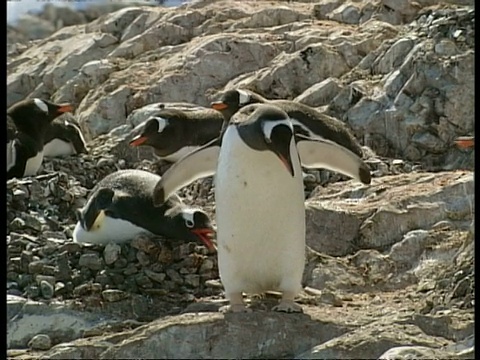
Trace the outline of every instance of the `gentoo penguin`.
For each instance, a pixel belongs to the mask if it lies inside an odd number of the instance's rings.
[[[159,207],[154,207],[152,197],[155,184],[160,180],[160,176],[141,170],[130,169],[128,170],[120,170],[110,174],[101,180],[93,189],[86,204],[81,210],[77,210],[77,222],[73,236],[74,242],[83,243],[107,244],[111,241],[121,243],[128,241],[140,233],[151,233],[173,239],[192,241],[201,241],[211,251],[216,250],[211,240],[214,230],[206,213],[199,209],[187,207],[175,193]]]
[[[339,120],[324,114],[309,106],[295,101],[285,100],[268,100],[257,94],[251,91],[239,89],[235,89],[224,92],[220,97],[220,100],[212,103],[211,106],[222,113],[227,120],[241,108],[252,103],[266,103],[275,105],[287,113],[291,120],[294,126],[295,133],[305,135],[309,137],[317,137],[333,141],[353,152],[360,157],[364,156],[360,145],[351,132],[344,123]]]
[[[43,160],[43,150],[45,135],[48,127],[55,118],[64,113],[73,111],[73,107],[69,104],[55,104],[46,100],[35,98],[21,101],[11,106],[7,111],[7,125],[13,123],[15,127],[13,138],[9,142],[7,137],[7,180],[14,177],[33,176],[38,172]],[[6,130],[11,134],[6,136],[12,136],[12,130]]]
[[[474,136],[462,136],[464,137],[459,137],[455,139],[455,142],[458,147],[464,149],[474,148]]]
[[[44,142],[44,157],[53,157],[73,155],[87,152],[86,143],[84,136],[78,125],[71,121],[67,120],[55,119],[50,125],[47,130]]]
[[[261,293],[271,290],[282,292],[282,300],[273,310],[288,312],[302,312],[301,307],[294,303],[294,298],[301,289],[301,281],[304,268],[305,242],[305,209],[301,165],[308,167],[322,167],[341,172],[367,184],[371,181],[369,169],[357,155],[332,141],[319,139],[312,139],[302,135],[295,137],[292,122],[284,111],[272,105],[254,104],[243,108],[232,117],[219,138],[214,140],[189,154],[174,164],[164,175],[154,189],[154,204],[160,204],[179,188],[199,178],[215,174],[215,190],[217,233],[217,246],[220,276],[230,305],[228,311],[238,312],[247,311],[243,303],[242,292]]]
[[[155,155],[161,159],[172,163],[177,161],[186,154],[213,139],[219,136],[224,117],[217,111],[210,109],[184,111],[177,109],[163,109],[147,120],[142,128],[141,133],[133,138],[130,142],[130,146],[142,146],[144,145],[153,147]]]

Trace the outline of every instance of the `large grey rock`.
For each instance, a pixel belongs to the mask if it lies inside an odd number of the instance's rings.
[[[317,107],[328,104],[337,94],[341,90],[341,86],[335,78],[328,78],[318,83],[313,85],[304,91],[301,95],[297,96],[294,100],[308,105],[313,107]]]
[[[380,249],[400,241],[407,232],[418,229],[426,229],[445,218],[454,217],[453,212],[459,214],[457,218],[467,219],[471,216],[470,203],[474,197],[473,177],[471,173],[462,174],[440,173],[411,173],[397,176],[393,178],[387,177],[375,179],[369,188],[357,185],[352,181],[342,184],[343,187],[329,186],[328,193],[315,196],[306,201],[307,244],[314,249],[335,256],[348,254],[355,247],[370,249]],[[406,183],[418,185],[406,188]],[[346,190],[344,186],[350,184],[351,189]],[[363,193],[363,198],[358,197]]]
[[[93,313],[86,313],[82,311],[69,310],[62,304],[46,304],[15,297],[7,296],[7,313],[10,319],[7,325],[7,348],[23,348],[27,347],[27,343],[37,334],[43,333],[55,338],[57,342],[66,342],[81,337],[84,331],[106,323],[115,319],[104,315],[100,317]]]

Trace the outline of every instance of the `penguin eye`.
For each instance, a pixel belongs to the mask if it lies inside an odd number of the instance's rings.
[[[187,228],[193,228],[194,224],[194,221],[189,219],[186,219],[185,222],[185,226],[186,224]]]

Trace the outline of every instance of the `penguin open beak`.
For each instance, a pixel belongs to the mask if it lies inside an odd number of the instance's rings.
[[[211,228],[201,228],[197,229],[194,229],[190,230],[193,234],[197,236],[200,240],[207,248],[211,253],[213,253],[217,251],[216,246],[212,243],[212,238],[215,234],[215,230]]]
[[[57,112],[61,114],[69,112],[73,112],[74,108],[71,104],[61,104],[57,106]]]
[[[218,111],[224,110],[228,108],[228,105],[220,101],[216,101],[211,103],[211,107],[216,110],[220,110]]]
[[[144,144],[148,139],[147,137],[142,135],[138,135],[131,141],[130,141],[129,145],[133,147],[140,146]]]

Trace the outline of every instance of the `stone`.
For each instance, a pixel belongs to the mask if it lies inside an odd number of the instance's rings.
[[[338,93],[342,89],[338,82],[333,78],[328,78],[318,83],[313,85],[304,91],[301,95],[297,96],[294,100],[305,104],[314,107],[316,107],[328,104]]]
[[[351,4],[343,4],[331,12],[328,16],[329,19],[348,24],[358,24],[360,17],[360,11],[358,7]]]
[[[406,56],[411,50],[414,45],[414,40],[407,38],[402,38],[396,42],[387,50],[383,56],[379,57],[373,65],[378,73],[386,74],[399,67],[403,63]]]
[[[49,336],[45,334],[40,334],[36,335],[29,341],[28,346],[33,350],[49,350],[52,346],[52,342]]]
[[[94,270],[98,270],[102,269],[103,265],[103,264],[102,260],[98,254],[92,254],[85,254],[81,255],[79,261],[79,265],[82,266],[86,267],[89,269]]]
[[[104,259],[106,265],[110,265],[117,261],[121,252],[121,248],[118,244],[112,243],[110,243],[106,245],[103,253]]]
[[[45,280],[41,280],[39,286],[40,284],[40,289],[42,296],[46,299],[50,299],[54,296],[55,292],[55,289],[53,285],[49,282]]]
[[[166,277],[166,274],[164,273],[157,273],[148,269],[145,269],[144,271],[147,276],[154,281],[158,283],[163,283]]]
[[[102,292],[102,298],[107,301],[110,302],[117,302],[124,299],[128,297],[128,294],[123,291],[114,289],[108,289],[103,291]]]
[[[391,259],[398,263],[407,265],[408,266],[412,266],[417,261],[420,256],[424,251],[428,240],[428,232],[425,230],[413,230],[415,231],[408,232],[401,241],[393,245],[388,255]]]

